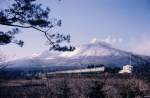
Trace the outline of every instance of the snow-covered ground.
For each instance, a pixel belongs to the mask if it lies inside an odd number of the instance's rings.
[[[61,71],[51,72],[47,74],[51,74],[64,73],[79,73],[92,72],[104,72],[105,71],[105,67],[99,67],[97,68],[89,68],[83,69],[73,70]]]

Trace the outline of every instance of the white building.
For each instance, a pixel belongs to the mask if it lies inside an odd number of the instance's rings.
[[[133,69],[133,66],[131,65],[126,65],[122,67],[124,68],[118,72],[120,73],[132,73]]]
[[[41,73],[36,74],[37,77],[41,79],[47,79],[46,76],[46,74],[39,72]]]

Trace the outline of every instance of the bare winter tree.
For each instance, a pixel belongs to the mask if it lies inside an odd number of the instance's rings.
[[[98,80],[94,81],[93,85],[90,89],[89,95],[88,93],[89,98],[105,98],[105,94],[103,90],[104,83],[100,81],[96,81]]]
[[[58,97],[56,98],[71,98],[72,94],[71,89],[69,86],[69,80],[64,78],[60,83],[61,84],[58,84],[57,92],[56,96]]]
[[[69,43],[70,41],[70,35],[65,35],[58,33],[57,35],[56,33],[50,34],[49,31],[53,28],[57,26],[61,26],[62,23],[61,20],[54,18],[50,18],[49,16],[50,10],[47,6],[45,9],[43,9],[42,4],[39,4],[35,1],[37,0],[14,0],[14,2],[9,8],[1,10],[0,13],[0,25],[6,25],[4,26],[14,27],[14,29],[10,31],[6,32],[1,31],[0,34],[0,45],[3,45],[11,43],[15,43],[21,46],[22,47],[24,43],[22,40],[15,40],[15,35],[19,33],[19,29],[22,28],[30,29],[34,29],[40,32],[42,32],[48,41],[50,46],[50,50],[63,51],[71,51],[75,49],[74,47],[70,46],[65,46],[59,45],[63,42],[65,42]]]

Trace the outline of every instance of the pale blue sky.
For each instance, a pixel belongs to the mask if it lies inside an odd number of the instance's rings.
[[[50,7],[52,11],[50,16],[62,19],[63,24],[62,27],[58,28],[55,29],[56,32],[62,32],[66,34],[70,34],[72,37],[71,43],[74,45],[84,44],[85,43],[89,43],[91,39],[95,38],[105,40],[109,39],[113,44],[115,47],[128,51],[137,52],[135,53],[150,55],[150,38],[149,40],[150,34],[150,0],[61,0],[63,1],[59,2],[56,0],[37,0],[37,1],[42,3],[42,4]],[[22,33],[21,33],[16,37],[19,39],[23,39],[25,43],[24,47],[22,48],[16,45],[12,44],[4,46],[1,46],[1,50],[7,54],[12,56],[15,55],[15,57],[19,58],[20,57],[28,56],[34,53],[39,53],[49,48],[45,45],[45,39],[42,33],[31,29],[29,30],[22,29]],[[3,6],[3,7],[10,3],[7,2],[6,4],[4,0],[0,1]],[[7,27],[0,26],[1,30],[5,30],[6,28]]]

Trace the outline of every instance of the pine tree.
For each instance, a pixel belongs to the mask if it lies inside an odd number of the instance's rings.
[[[14,3],[8,8],[1,10],[0,11],[0,25],[3,25],[9,27],[13,27],[13,29],[9,31],[5,32],[4,31],[0,31],[0,45],[3,45],[11,43],[15,43],[21,46],[22,47],[24,43],[22,40],[17,40],[15,39],[15,35],[18,34],[21,28],[28,29],[33,29],[43,33],[43,35],[47,40],[50,47],[50,50],[63,51],[71,51],[75,49],[74,47],[70,46],[64,46],[61,44],[60,46],[60,43],[65,42],[69,43],[70,41],[70,35],[65,35],[58,33],[52,33],[54,32],[49,33],[49,29],[50,30],[55,27],[60,27],[62,23],[61,20],[54,18],[49,17],[50,10],[47,6],[44,10],[44,6],[43,8],[42,4],[37,3],[36,0],[14,0]]]

